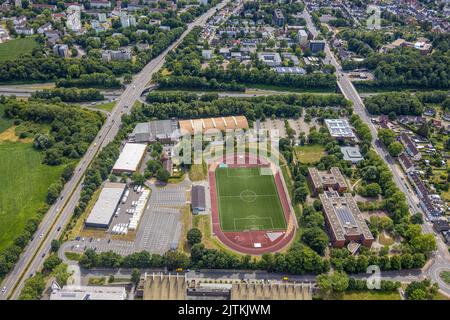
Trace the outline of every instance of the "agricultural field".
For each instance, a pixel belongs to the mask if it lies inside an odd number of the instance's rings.
[[[302,146],[296,146],[294,150],[295,150],[295,155],[298,161],[305,164],[309,163],[313,163],[319,161],[325,154],[325,150],[323,146],[319,145],[306,145]]]
[[[27,220],[35,215],[37,210],[45,203],[48,187],[54,182],[58,180],[63,170],[63,166],[49,166],[42,164],[44,155],[34,150],[31,143],[18,143],[2,142],[0,146],[0,184],[2,187],[2,192],[0,192],[0,251],[10,244],[17,234],[21,232]]]
[[[14,39],[5,43],[0,44],[0,61],[4,61],[16,59],[21,55],[31,52],[34,48],[38,46],[38,44],[35,39],[35,37],[27,37],[25,38],[20,38]]]
[[[286,222],[273,175],[260,175],[260,168],[216,168],[216,184],[217,189],[219,217],[222,230],[232,232],[248,230],[275,230],[286,229]]]

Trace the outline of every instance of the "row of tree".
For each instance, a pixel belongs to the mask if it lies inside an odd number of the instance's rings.
[[[89,268],[99,267],[110,268],[117,268],[121,267],[132,268],[161,268],[166,267],[170,270],[181,268],[185,269],[191,267],[206,269],[251,269],[266,270],[270,272],[282,272],[296,274],[304,274],[309,273],[318,274],[329,271],[329,265],[327,260],[323,259],[315,252],[306,246],[299,244],[293,245],[286,253],[264,254],[260,260],[254,259],[247,255],[239,257],[221,250],[211,249],[206,249],[202,243],[195,243],[191,249],[191,257],[179,251],[168,251],[163,255],[155,254],[151,254],[145,251],[134,253],[124,257],[111,251],[107,252],[97,253],[91,249],[86,250],[82,256],[79,263],[82,267]]]
[[[347,107],[350,103],[342,95],[334,94],[321,95],[319,94],[291,94],[287,95],[279,95],[263,97],[241,98],[226,98],[207,101],[192,101],[188,103],[183,102],[157,103],[146,104],[141,107],[133,109],[132,114],[132,118],[138,120],[155,118],[159,119],[182,118],[196,118],[235,115],[244,115],[251,121],[273,116],[282,117],[298,117],[302,108],[317,107]]]
[[[53,101],[72,102],[100,101],[104,99],[103,94],[97,89],[85,89],[63,88],[58,88],[54,89],[45,89],[41,91],[37,91],[32,94],[32,98],[36,99],[40,99],[51,100],[56,99]]]

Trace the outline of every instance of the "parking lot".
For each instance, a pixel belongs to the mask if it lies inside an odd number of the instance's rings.
[[[120,202],[119,206],[120,210],[116,210],[116,214],[113,218],[109,227],[108,232],[109,234],[113,233],[112,230],[113,229],[115,225],[122,224],[128,224],[131,217],[132,217],[132,213],[130,213],[130,210],[134,209],[133,202],[137,201],[141,195],[143,193],[141,192],[139,193],[135,191],[133,187],[131,187],[127,190],[129,190],[129,194],[125,203]],[[122,201],[123,197],[121,200]]]
[[[316,122],[314,118],[310,123],[306,123],[303,117],[296,119],[291,118],[287,119],[287,120],[291,128],[296,132],[295,137],[299,136],[300,132],[304,132],[307,135],[309,132],[311,127],[316,127]],[[261,123],[262,129],[271,130],[278,130],[280,137],[286,137],[286,130],[285,126],[284,119],[265,119],[267,120]]]
[[[151,194],[140,222],[137,231],[136,236],[134,241],[130,241],[111,239],[109,232],[105,238],[83,238],[79,237],[74,241],[66,242],[62,249],[66,251],[82,252],[89,248],[93,249],[97,252],[105,252],[111,250],[121,255],[126,255],[144,250],[154,253],[162,254],[177,245],[180,239],[182,227],[181,218],[181,208],[186,205],[186,190],[190,188],[190,183],[186,181],[179,184],[162,187],[157,187],[151,184]],[[140,195],[131,189],[127,202],[123,206],[121,203],[121,209],[118,217],[114,217],[109,230],[116,224],[121,223],[127,223],[130,215],[125,212],[131,207],[131,203],[137,199]]]

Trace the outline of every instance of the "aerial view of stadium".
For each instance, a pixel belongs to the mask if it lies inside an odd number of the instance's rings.
[[[218,203],[220,222],[223,231],[267,230],[283,230],[287,227],[282,207],[276,187],[273,175],[265,175],[261,174],[261,168],[233,168],[223,167],[216,170],[216,181],[218,193]]]
[[[213,230],[214,235],[229,248],[240,253],[259,255],[264,253],[280,251],[289,243],[295,233],[296,223],[292,213],[283,179],[276,165],[261,157],[251,154],[240,155],[230,154],[216,160],[209,168],[209,181],[211,196],[211,203]]]

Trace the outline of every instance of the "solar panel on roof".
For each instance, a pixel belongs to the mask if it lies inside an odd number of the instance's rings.
[[[347,207],[339,207],[341,208],[336,208],[336,213],[339,219],[344,226],[357,226],[357,224],[353,216]]]

